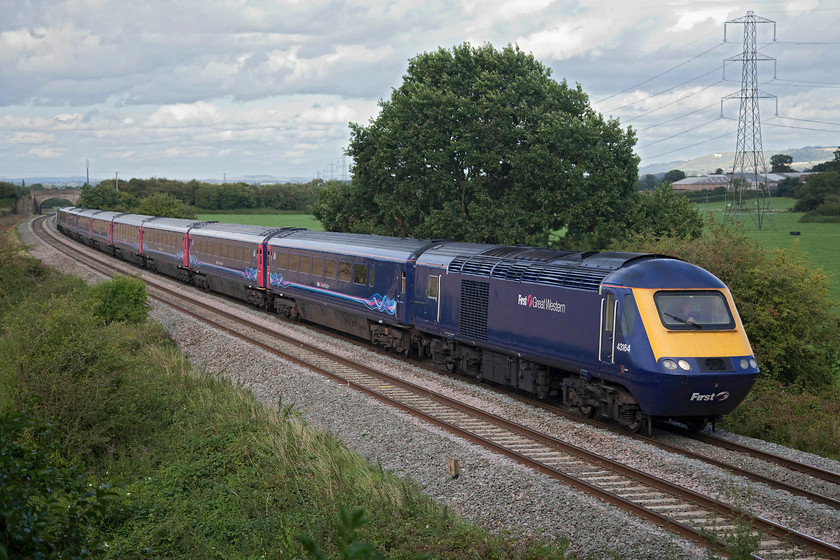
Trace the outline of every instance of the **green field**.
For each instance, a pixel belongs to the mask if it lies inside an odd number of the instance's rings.
[[[311,230],[323,231],[323,225],[312,216],[307,214],[297,214],[293,213],[285,214],[219,214],[199,213],[196,217],[201,220],[211,220],[220,222],[277,227],[296,227],[305,228]]]
[[[807,253],[811,265],[816,268],[821,267],[831,278],[830,294],[834,301],[840,302],[840,224],[812,223],[798,223],[803,214],[789,211],[793,206],[796,200],[787,198],[776,198],[771,201],[774,211],[775,230],[772,226],[772,221],[764,218],[761,229],[759,231],[752,217],[744,214],[741,219],[746,235],[757,240],[765,249],[770,250],[774,248],[793,249],[794,243],[798,243],[798,251]],[[719,220],[723,220],[723,202],[695,205],[702,211],[710,211]],[[799,235],[791,235],[791,232],[799,232]]]

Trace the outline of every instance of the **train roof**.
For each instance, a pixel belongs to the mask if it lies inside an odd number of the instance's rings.
[[[617,270],[604,279],[604,284],[626,287],[653,289],[726,289],[725,284],[710,272],[696,265],[675,258],[656,255],[650,255],[645,259],[639,262],[634,262]]]
[[[304,230],[290,231],[287,235],[275,237],[269,240],[269,245],[308,250],[329,252],[329,253],[368,257],[386,260],[395,260],[408,261],[415,260],[419,254],[435,242],[429,240],[346,233],[328,232]]]
[[[182,233],[188,232],[191,228],[199,226],[206,223],[200,220],[196,220],[176,218],[154,217],[143,222],[143,226],[144,230],[159,230]]]
[[[294,228],[281,228],[255,225],[237,224],[218,222],[205,222],[198,228],[190,232],[191,236],[200,236],[231,239],[248,242],[259,243],[263,242],[269,238],[287,231]]]
[[[117,216],[124,214],[125,213],[113,211],[98,211],[93,217],[94,219],[101,220],[106,220],[110,221]]]
[[[154,219],[154,216],[147,215],[127,214],[122,214],[115,217],[114,216],[113,223],[126,224],[140,227],[139,226],[148,221]]]
[[[496,278],[527,283],[574,288],[590,291],[598,291],[604,279],[631,262],[651,257],[647,254],[615,252],[573,252],[523,246],[482,246],[467,244],[451,244],[431,250],[422,259],[445,267],[448,272],[490,278]]]

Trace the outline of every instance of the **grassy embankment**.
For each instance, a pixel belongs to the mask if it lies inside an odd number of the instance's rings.
[[[533,539],[510,535],[496,536],[462,521],[421,493],[417,487],[365,462],[333,437],[307,427],[291,407],[265,408],[249,393],[194,368],[160,327],[150,322],[133,324],[115,320],[115,311],[101,302],[123,300],[86,286],[82,281],[47,270],[27,255],[0,243],[0,426],[4,434],[3,451],[19,446],[26,452],[0,455],[4,469],[20,469],[3,493],[9,540],[0,540],[10,557],[34,555],[37,546],[90,546],[108,558],[309,558],[298,537],[305,534],[321,545],[329,558],[368,558],[339,552],[342,544],[365,542],[390,558],[411,558],[420,552],[446,558],[567,558],[564,542],[551,546]],[[46,473],[53,484],[51,499],[25,496],[39,491],[22,483],[28,477]],[[40,425],[51,422],[49,431],[30,428],[15,431],[9,415],[20,411]],[[340,521],[339,511],[363,508],[370,522]],[[85,491],[104,485],[113,492],[86,496]],[[49,470],[30,471],[36,462]],[[14,517],[27,511],[45,515]],[[26,529],[26,518],[38,521]]]

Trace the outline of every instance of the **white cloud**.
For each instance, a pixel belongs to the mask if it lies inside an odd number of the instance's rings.
[[[354,110],[344,103],[337,106],[323,107],[314,107],[303,111],[295,120],[300,123],[337,123],[344,124],[354,120],[357,116]]]
[[[220,122],[223,117],[222,113],[218,106],[208,102],[202,101],[189,104],[181,103],[163,106],[149,116],[148,121],[151,126],[158,127],[172,127],[184,125],[199,126],[204,125],[208,125]]]
[[[7,142],[11,144],[42,144],[54,141],[55,139],[55,135],[50,133],[40,132],[16,132],[11,136],[7,138]]]
[[[53,147],[40,147],[36,148],[33,148],[28,151],[28,155],[34,156],[38,158],[45,159],[55,159],[60,157],[64,154],[65,150]]]

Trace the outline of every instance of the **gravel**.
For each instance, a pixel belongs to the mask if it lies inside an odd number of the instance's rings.
[[[568,536],[576,553],[597,558],[616,553],[625,559],[662,558],[706,558],[706,552],[695,545],[537,473],[327,379],[248,346],[239,339],[218,332],[160,304],[154,304],[151,316],[168,330],[194,364],[225,377],[252,391],[265,406],[291,405],[309,425],[330,432],[373,463],[397,475],[414,480],[423,491],[462,516],[495,531],[508,530],[551,538]],[[594,428],[559,418],[482,387],[439,376],[371,351],[363,346],[346,343],[269,315],[258,315],[276,328],[303,332],[360,361],[375,362],[417,383],[504,415],[520,423],[538,427],[551,434],[727,502],[833,543],[840,545],[840,512],[733,476],[726,471]],[[38,243],[24,226],[20,235],[38,258],[64,271],[82,275],[91,282],[96,276]],[[840,473],[840,463],[730,434],[726,436]],[[840,493],[839,489],[746,457],[738,459],[745,468],[757,463],[764,475],[798,479],[816,489],[826,485],[825,493]],[[730,458],[733,453],[694,442],[685,444],[713,457]],[[446,457],[458,458],[462,467],[457,480],[447,475]],[[221,305],[256,315],[255,311],[209,296]],[[662,439],[678,440],[672,436],[662,435]]]

